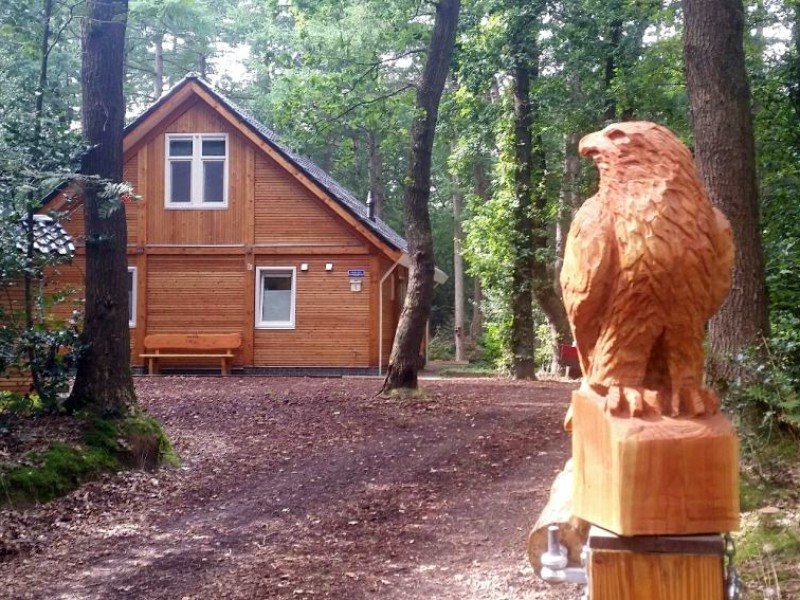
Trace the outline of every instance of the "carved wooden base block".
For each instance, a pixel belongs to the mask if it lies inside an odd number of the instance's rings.
[[[706,600],[723,598],[723,541],[720,535],[670,537],[662,536],[631,538],[620,537],[593,526],[589,535],[589,597],[595,600]]]
[[[590,391],[575,391],[572,396],[574,481],[573,511],[576,516],[619,535],[677,535],[726,532],[738,529],[739,519],[738,470],[738,440],[734,429],[727,417],[720,413],[708,418],[679,418],[657,417],[644,419],[612,416],[604,410],[603,398]]]

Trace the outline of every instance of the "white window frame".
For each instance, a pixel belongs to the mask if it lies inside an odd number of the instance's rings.
[[[228,208],[229,192],[229,164],[230,146],[228,134],[224,133],[167,133],[165,137],[165,148],[164,171],[165,208],[172,210],[220,210]],[[206,157],[208,160],[223,161],[223,202],[203,202],[203,167],[202,144],[203,140],[225,140],[225,156]],[[170,142],[178,140],[193,140],[193,153],[191,157],[177,158],[174,159],[191,163],[191,195],[190,202],[172,202],[171,160],[170,153]]]
[[[133,266],[129,266],[127,269],[128,273],[131,278],[131,289],[132,291],[130,299],[129,314],[129,319],[128,323],[130,328],[135,328],[137,319],[136,309],[137,301],[137,285],[138,281],[137,276],[137,267]]]
[[[258,329],[295,329],[296,304],[297,286],[296,267],[270,266],[268,267],[256,267],[255,279],[255,327]],[[287,321],[261,321],[263,296],[263,290],[262,277],[268,273],[291,273],[291,288],[290,319]]]

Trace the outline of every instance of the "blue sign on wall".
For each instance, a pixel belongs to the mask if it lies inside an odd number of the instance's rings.
[[[366,273],[364,269],[351,269],[353,270],[348,270],[348,277],[362,278],[365,277],[365,273]]]

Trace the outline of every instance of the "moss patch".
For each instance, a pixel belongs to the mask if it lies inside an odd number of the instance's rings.
[[[150,468],[160,464],[177,465],[178,459],[159,423],[151,417],[141,414],[118,420],[105,420],[94,417],[87,418],[85,432],[81,441],[71,444],[55,441],[44,452],[31,452],[26,455],[23,463],[0,471],[0,505],[11,504],[15,505],[47,502],[76,488],[83,482],[96,477],[101,473],[118,471],[123,468]]]
[[[103,472],[120,469],[120,463],[114,455],[100,448],[84,447],[73,447],[59,442],[51,445],[47,451],[40,453],[29,453],[25,465],[17,466],[0,475],[0,504],[10,504],[47,502],[76,488],[80,482],[91,478]]]
[[[119,428],[123,442],[127,450],[131,455],[137,468],[149,468],[162,464],[177,466],[179,462],[179,458],[173,449],[159,422],[148,415],[140,414],[121,421]]]

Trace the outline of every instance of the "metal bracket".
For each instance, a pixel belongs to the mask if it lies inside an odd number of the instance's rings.
[[[572,583],[586,585],[588,581],[585,565],[588,551],[585,547],[581,555],[583,567],[568,567],[568,551],[559,541],[559,529],[557,525],[550,525],[547,532],[547,551],[541,555],[541,561],[542,567],[540,572],[542,579],[551,584]]]

